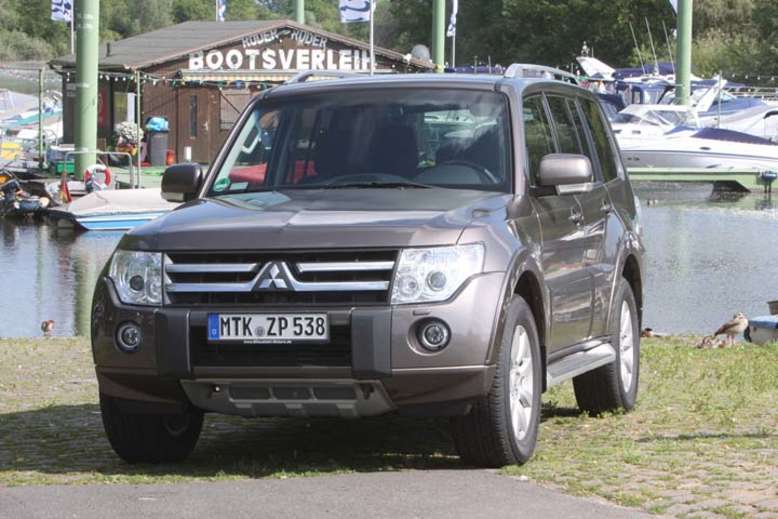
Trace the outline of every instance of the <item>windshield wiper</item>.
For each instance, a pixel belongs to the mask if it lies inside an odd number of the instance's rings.
[[[405,181],[401,182],[397,181],[388,182],[372,181],[370,182],[362,182],[340,183],[322,186],[319,186],[323,189],[346,189],[389,188],[411,188],[428,189],[436,186],[409,181]]]

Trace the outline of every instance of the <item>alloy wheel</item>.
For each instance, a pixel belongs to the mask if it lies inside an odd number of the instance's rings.
[[[530,430],[533,410],[533,401],[534,381],[532,353],[529,336],[524,327],[519,325],[515,328],[512,340],[511,347],[509,381],[509,405],[513,432],[517,441],[523,440]]]

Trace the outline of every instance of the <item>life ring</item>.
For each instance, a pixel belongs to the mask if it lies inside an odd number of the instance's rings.
[[[94,190],[102,190],[106,189],[111,185],[112,179],[112,173],[109,167],[102,164],[96,164],[87,168],[84,174],[84,180],[85,184],[91,183]]]

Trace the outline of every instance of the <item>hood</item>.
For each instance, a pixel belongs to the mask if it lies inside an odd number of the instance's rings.
[[[423,189],[393,189],[286,190],[280,191],[227,195],[193,201],[128,233],[122,240],[121,247],[131,249],[172,251],[177,250],[251,250],[429,246],[454,244],[476,215],[481,217],[504,208],[512,196],[501,193],[437,188]]]

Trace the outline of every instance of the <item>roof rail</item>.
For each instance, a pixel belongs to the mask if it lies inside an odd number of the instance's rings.
[[[358,76],[359,74],[338,71],[326,70],[307,70],[297,74],[285,82],[285,84],[303,83],[314,77],[324,77],[336,79],[343,79],[351,77]]]
[[[508,78],[539,78],[552,79],[569,82],[576,85],[579,83],[577,78],[574,74],[555,68],[542,65],[513,63],[506,70],[503,77]]]

